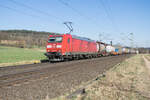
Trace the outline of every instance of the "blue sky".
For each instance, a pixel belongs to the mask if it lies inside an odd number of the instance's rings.
[[[63,23],[65,21],[72,21],[73,23],[74,32],[72,34],[86,37],[90,38],[94,40],[99,40],[99,34],[101,34],[101,40],[108,43],[111,39],[115,45],[119,43],[125,46],[131,46],[131,41],[127,38],[131,38],[130,33],[133,33],[134,46],[139,46],[150,47],[150,12],[149,14],[150,8],[150,0],[0,0],[0,30],[15,29],[26,29],[31,30],[42,31],[55,32],[64,33],[68,32],[68,30]],[[63,1],[66,5],[62,4]]]

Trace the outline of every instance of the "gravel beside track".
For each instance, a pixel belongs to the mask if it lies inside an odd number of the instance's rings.
[[[47,97],[52,98],[68,93],[73,89],[85,82],[87,82],[91,80],[97,76],[115,65],[120,62],[131,56],[132,55],[121,55],[119,56],[113,56],[97,58],[84,60],[71,61],[67,62],[53,63],[34,64],[30,65],[15,66],[0,68],[0,100],[43,100]]]

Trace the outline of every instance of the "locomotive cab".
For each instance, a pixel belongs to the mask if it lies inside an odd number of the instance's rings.
[[[47,52],[60,52],[61,53],[62,44],[63,36],[50,36],[47,42],[47,48],[46,46],[47,50],[46,48]]]
[[[46,51],[45,55],[50,59],[48,60],[63,60],[65,55],[66,55],[66,53],[70,52],[70,49],[67,48],[70,48],[70,43],[71,35],[69,34],[64,34],[62,35],[50,35],[47,42]]]

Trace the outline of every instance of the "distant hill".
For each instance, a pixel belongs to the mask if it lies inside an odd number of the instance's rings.
[[[0,30],[0,32],[4,33],[15,34],[19,35],[23,34],[24,35],[29,35],[27,34],[31,35],[29,34],[36,34],[34,35],[40,34],[38,35],[43,35],[56,34],[60,34],[58,33],[50,32],[40,31],[26,30]]]
[[[25,30],[0,30],[0,45],[6,45],[19,47],[28,48],[33,48],[31,47],[36,46],[41,47],[46,46],[46,42],[48,37],[48,35],[54,34],[58,34],[60,33],[48,32],[39,31]]]
[[[140,47],[139,49],[138,47],[139,53],[150,53],[150,48],[148,48]]]

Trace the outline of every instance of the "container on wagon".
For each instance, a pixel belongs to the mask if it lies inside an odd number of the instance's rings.
[[[115,51],[115,48],[113,46],[109,45],[107,45],[106,48],[106,52],[110,53]]]
[[[122,47],[118,45],[113,46],[115,47],[115,51],[117,54],[118,55],[122,54]]]
[[[124,53],[125,54],[127,49],[124,47],[122,49],[122,53]]]

